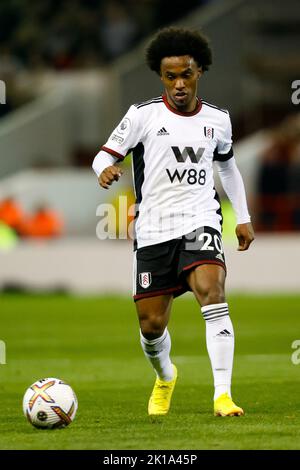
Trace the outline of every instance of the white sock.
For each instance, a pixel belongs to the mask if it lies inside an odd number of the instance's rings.
[[[206,342],[213,372],[215,389],[214,400],[224,393],[228,393],[231,397],[231,380],[233,363],[234,347],[234,332],[232,323],[229,315],[227,303],[220,303],[218,304],[213,304],[202,307],[201,310],[206,323]]]
[[[171,339],[167,327],[162,336],[158,338],[151,340],[146,339],[142,334],[140,330],[140,336],[142,348],[146,356],[149,360],[153,367],[156,373],[159,378],[165,381],[171,381],[174,374],[172,364],[170,359]]]

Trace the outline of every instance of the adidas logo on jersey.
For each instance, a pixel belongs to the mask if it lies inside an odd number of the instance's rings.
[[[224,257],[223,259],[222,253],[221,255],[220,253],[216,255],[216,258],[220,259],[223,263],[224,261]]]
[[[157,136],[160,136],[169,135],[169,134],[165,128],[163,127],[157,132]]]

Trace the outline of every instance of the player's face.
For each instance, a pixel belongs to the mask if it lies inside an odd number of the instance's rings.
[[[202,74],[201,68],[199,68],[195,60],[190,56],[186,55],[182,56],[166,57],[161,60],[161,79],[164,85],[169,104],[179,110],[185,112],[192,112],[196,107],[197,86],[198,80]]]

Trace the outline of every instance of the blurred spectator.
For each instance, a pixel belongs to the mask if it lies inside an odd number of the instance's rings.
[[[291,149],[290,156],[290,165],[288,175],[288,187],[290,195],[290,201],[292,209],[292,223],[295,230],[300,230],[300,114],[292,118],[290,122],[293,135],[293,145]]]
[[[57,237],[62,234],[63,223],[61,218],[55,210],[51,209],[44,205],[40,205],[36,210],[34,214],[25,218],[20,228],[20,232],[23,237],[37,238],[41,238],[48,239]]]
[[[0,76],[4,81],[8,77],[13,77],[17,73],[23,68],[22,64],[20,60],[14,53],[12,47],[7,43],[0,43],[0,58],[1,56],[0,65]]]
[[[78,34],[76,30],[74,18],[70,11],[62,9],[58,15],[50,22],[44,44],[44,52],[46,60],[57,69],[67,69],[73,67],[74,58],[74,54],[76,46],[76,38]]]
[[[134,19],[129,14],[123,2],[112,0],[104,5],[103,11],[101,17],[100,32],[100,36],[104,49],[105,56],[109,60],[116,58],[130,48],[134,43],[138,36],[138,26]]]
[[[0,202],[0,221],[13,229],[18,233],[23,222],[24,218],[24,213],[21,207],[17,201],[12,197],[8,197]]]
[[[284,120],[282,124],[274,130],[271,136],[271,143],[262,156],[261,166],[258,171],[257,184],[257,191],[258,193],[256,215],[256,226],[257,230],[267,230],[286,231],[300,229],[300,133],[300,115],[297,114]]]

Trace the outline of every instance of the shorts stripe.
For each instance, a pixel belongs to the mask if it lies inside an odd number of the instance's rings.
[[[136,290],[137,274],[137,259],[136,254],[137,256],[136,250],[133,255],[133,296],[137,295],[136,294]]]
[[[162,295],[171,294],[183,288],[184,287],[180,285],[178,286],[162,290],[149,292],[140,294],[134,295],[134,300],[138,300],[142,298],[152,297]]]
[[[220,261],[214,260],[201,260],[194,262],[191,264],[183,267],[182,270],[185,271],[194,267],[199,266],[197,265],[208,264],[212,264],[221,266],[226,272],[226,269],[225,264]]]

